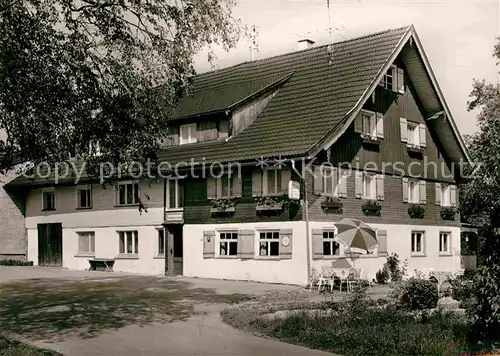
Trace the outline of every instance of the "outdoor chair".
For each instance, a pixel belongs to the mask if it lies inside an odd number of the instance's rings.
[[[364,282],[368,284],[369,289],[371,290],[373,283],[373,281],[369,279],[367,270],[361,269],[360,272],[360,282]]]
[[[312,289],[315,283],[318,283],[320,275],[320,274],[315,268],[311,268],[309,273],[309,277],[310,281],[309,290],[313,290]]]
[[[342,287],[345,283],[347,289],[345,290],[349,291],[349,273],[350,269],[336,269],[336,274],[337,276],[340,280],[340,291],[342,291]]]
[[[332,292],[334,284],[334,279],[335,275],[333,270],[332,268],[327,266],[322,266],[322,271],[319,277],[318,284],[318,293],[323,285],[330,286],[330,289]]]
[[[355,268],[353,268],[349,270],[349,272],[347,280],[348,292],[352,292],[353,290],[353,286],[358,285],[361,281],[361,269]]]

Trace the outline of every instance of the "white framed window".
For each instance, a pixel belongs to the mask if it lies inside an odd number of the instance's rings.
[[[119,182],[118,184],[117,201],[117,205],[134,205],[139,203],[139,186],[137,182]]]
[[[451,192],[450,185],[446,184],[441,184],[441,206],[445,206],[446,207],[451,206]]]
[[[415,180],[409,180],[408,183],[408,202],[410,203],[419,204],[420,202],[420,190],[419,181]]]
[[[420,146],[420,128],[419,124],[412,122],[407,122],[407,141],[408,145],[415,146]]]
[[[375,200],[377,196],[376,183],[376,175],[374,174],[364,172],[362,176],[363,182],[363,198],[373,200]]]
[[[238,235],[237,231],[224,231],[219,233],[219,256],[238,256]]]
[[[119,254],[138,254],[139,248],[138,243],[139,245],[138,238],[138,231],[119,231]]]
[[[165,253],[165,229],[161,228],[159,228],[158,230],[157,228],[158,246],[158,255],[164,255]]]
[[[338,170],[332,167],[323,167],[321,171],[322,177],[322,190],[323,194],[330,196],[338,196],[340,179],[347,179]]]
[[[282,190],[281,184],[282,178],[281,170],[277,169],[264,169],[262,173],[262,191],[264,196],[271,195],[276,195],[281,194]]]
[[[180,134],[179,143],[180,145],[197,142],[197,124],[195,123],[190,124],[181,125],[180,128]]]
[[[216,197],[219,198],[228,198],[233,196],[233,176],[228,174],[224,174],[216,180]]]
[[[259,235],[259,256],[279,256],[280,236],[279,231],[262,231]]]
[[[411,234],[411,254],[414,255],[425,255],[425,233],[422,231],[412,231]]]
[[[368,111],[366,110],[362,110],[361,112],[362,134],[375,138],[377,137],[377,117],[375,112]]]
[[[92,208],[92,193],[91,186],[85,186],[81,187],[77,187],[77,208],[80,209],[88,209]]]
[[[338,242],[334,241],[335,234],[333,230],[331,231],[323,231],[323,255],[326,256],[336,256],[340,255],[340,245]]]
[[[395,77],[397,74],[397,67],[393,64],[387,71],[384,75],[379,85],[383,87],[388,90],[394,90],[395,86]]]
[[[78,238],[79,247],[78,249],[78,253],[85,254],[94,254],[95,252],[95,233],[93,232],[77,232]]]
[[[167,179],[167,195],[166,199],[167,203],[167,209],[179,209],[183,207],[184,199],[184,193],[183,180],[179,179]]]
[[[451,253],[451,233],[449,232],[440,232],[439,235],[439,254],[444,255],[450,255]]]
[[[56,192],[52,189],[50,190],[46,190],[42,191],[42,209],[45,211],[51,211],[56,210],[55,193]]]

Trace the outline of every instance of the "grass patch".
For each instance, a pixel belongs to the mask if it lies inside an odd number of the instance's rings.
[[[20,342],[8,339],[0,335],[0,355],[5,356],[62,356],[61,354],[51,350],[44,349],[40,349],[24,344]]]

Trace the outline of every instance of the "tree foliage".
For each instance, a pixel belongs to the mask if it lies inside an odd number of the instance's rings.
[[[240,24],[230,13],[235,0],[0,0],[0,130],[7,135],[0,139],[0,171],[10,168],[17,162],[61,161],[71,157],[80,156],[87,160],[95,158],[89,155],[89,142],[98,142],[101,155],[98,159],[113,162],[141,161],[157,152],[159,141],[168,134],[168,119],[176,102],[189,86],[189,79],[194,73],[193,58],[202,48],[218,45],[228,49],[235,45],[240,33]]]
[[[476,80],[473,85],[471,96],[472,100],[468,104],[470,110],[479,109],[478,122],[480,132],[468,138],[467,142],[473,159],[476,165],[470,181],[462,187],[462,195],[461,212],[468,221],[481,226],[480,233],[482,237],[480,244],[480,254],[485,262],[474,281],[474,291],[476,303],[472,311],[475,318],[475,324],[478,340],[489,343],[500,340],[500,195],[500,85]],[[494,55],[497,60],[497,66],[500,62],[500,38],[499,43],[495,46]]]

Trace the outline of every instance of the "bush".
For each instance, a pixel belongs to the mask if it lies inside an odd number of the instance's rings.
[[[33,261],[28,261],[18,260],[9,259],[5,260],[0,260],[0,265],[7,266],[33,266]]]
[[[390,274],[390,278],[391,282],[396,282],[401,281],[406,273],[407,259],[402,265],[399,259],[399,255],[394,253],[387,257],[386,264],[388,267]]]
[[[439,299],[436,285],[429,280],[425,280],[413,278],[401,284],[402,291],[401,289],[400,303],[403,308],[411,310],[419,310],[435,308]]]
[[[376,272],[376,282],[379,284],[386,284],[388,281],[390,277],[390,272],[388,267],[387,264],[384,264],[383,268],[380,270]]]

